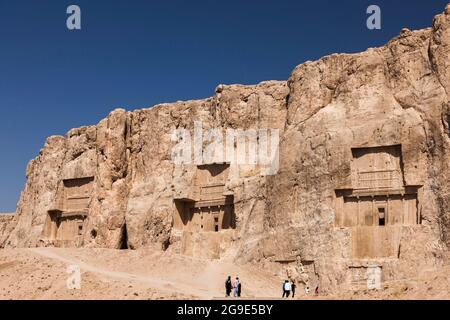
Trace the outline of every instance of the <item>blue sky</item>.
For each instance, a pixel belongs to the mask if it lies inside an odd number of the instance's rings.
[[[401,28],[417,29],[431,26],[433,16],[443,11],[448,0],[404,0],[386,1],[344,0],[340,1],[234,0],[220,1],[208,0],[150,1],[128,0],[38,0],[0,0],[0,147],[1,153],[0,212],[14,211],[19,196],[25,182],[25,169],[28,161],[36,156],[49,135],[64,135],[70,128],[97,123],[116,107],[122,107],[128,110],[151,106],[158,103],[209,97],[219,83],[253,84],[266,80],[286,80],[295,66],[307,60],[315,60],[325,55],[338,52],[355,52],[382,45],[400,32]],[[80,6],[82,13],[82,31],[69,31],[66,27],[66,9],[71,3]],[[382,12],[382,30],[371,31],[366,28],[366,8],[372,4],[380,5]]]

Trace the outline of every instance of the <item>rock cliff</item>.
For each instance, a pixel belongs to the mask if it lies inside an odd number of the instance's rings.
[[[165,250],[206,258],[230,257],[241,263],[258,263],[277,270],[292,269],[291,275],[306,286],[318,286],[328,292],[363,284],[370,270],[380,270],[382,282],[412,277],[419,269],[439,268],[444,262],[450,245],[450,11],[450,4],[442,14],[435,17],[431,28],[417,31],[402,30],[400,35],[381,48],[373,48],[358,54],[336,54],[296,67],[287,82],[269,81],[252,86],[220,85],[211,99],[164,104],[129,112],[118,108],[97,125],[73,129],[65,135],[48,138],[38,157],[31,161],[26,172],[27,182],[17,208],[16,217],[0,237],[4,247],[64,246],[126,248],[156,247]],[[230,167],[229,161],[178,165],[173,160],[174,132],[182,128],[195,135],[195,122],[201,122],[203,129],[279,130],[279,169],[275,175],[263,175],[257,165]]]

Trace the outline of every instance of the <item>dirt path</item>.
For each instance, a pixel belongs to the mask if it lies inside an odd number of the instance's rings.
[[[78,265],[82,271],[89,272],[106,277],[137,282],[150,287],[159,291],[164,291],[170,293],[182,293],[188,295],[194,295],[202,299],[210,299],[214,297],[208,289],[194,288],[181,283],[168,280],[162,280],[156,277],[139,275],[126,272],[112,271],[105,268],[92,265],[84,262],[67,254],[60,250],[51,248],[37,248],[28,250],[41,256],[56,260],[71,265]]]

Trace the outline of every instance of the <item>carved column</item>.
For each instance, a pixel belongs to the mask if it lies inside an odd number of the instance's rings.
[[[360,198],[361,197],[357,196],[357,226],[360,226]]]
[[[388,194],[387,196],[386,212],[385,215],[385,225],[389,225],[390,221],[389,203],[389,198],[390,198]]]
[[[401,220],[400,222],[403,226],[405,223],[405,215],[407,215],[407,211],[405,214],[405,195],[403,194],[401,195],[402,207],[402,211]]]

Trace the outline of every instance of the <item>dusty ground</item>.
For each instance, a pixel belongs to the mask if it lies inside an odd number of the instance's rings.
[[[131,251],[123,251],[104,249],[70,249],[39,248],[35,249],[0,249],[0,299],[179,299],[211,299],[223,297],[223,283],[227,275],[239,275],[243,282],[243,298],[280,298],[280,279],[264,270],[249,266],[236,266],[228,261],[209,261],[145,250]],[[316,299],[334,299],[338,298],[353,299],[365,298],[372,299],[423,299],[449,299],[450,276],[450,265],[438,271],[422,273],[418,278],[396,283],[385,284],[383,290],[376,292],[372,291],[348,292],[339,296],[317,297],[309,297]],[[66,271],[68,265],[78,265],[81,269],[81,290],[68,290],[66,284],[68,275]]]
[[[70,249],[38,248],[36,249],[22,249],[0,250],[0,299],[164,299],[210,299],[223,296],[223,284],[227,275],[238,275],[243,281],[244,296],[249,297],[263,296],[268,297],[277,297],[279,293],[278,279],[266,272],[249,267],[237,267],[229,262],[221,261],[208,261],[141,250],[135,251],[123,251],[104,249]],[[78,265],[81,269],[81,290],[68,290],[66,284],[68,276],[66,272],[69,265]],[[260,288],[265,288],[263,294]]]

